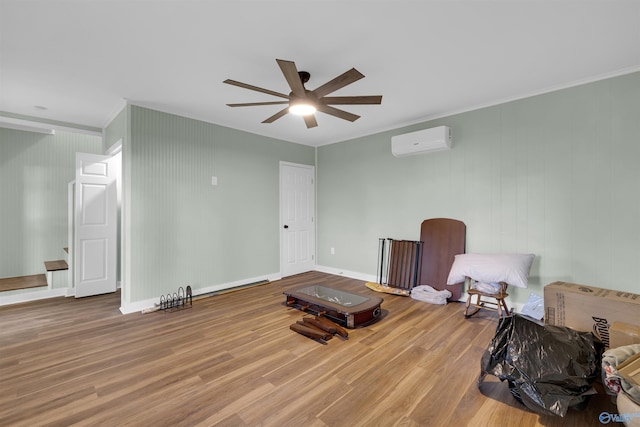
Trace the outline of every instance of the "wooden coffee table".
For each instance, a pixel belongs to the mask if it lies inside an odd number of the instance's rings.
[[[348,328],[354,328],[372,323],[380,316],[383,299],[377,296],[368,296],[358,295],[319,284],[317,285],[307,285],[285,291],[286,299],[286,305],[317,314],[322,314]]]

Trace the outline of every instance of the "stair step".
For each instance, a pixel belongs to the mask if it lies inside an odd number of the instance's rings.
[[[68,270],[68,265],[66,261],[64,260],[57,260],[53,261],[46,261],[44,262],[46,270],[47,271],[53,271]]]
[[[5,291],[23,289],[38,287],[47,287],[47,282],[45,274],[38,274],[36,275],[24,276],[5,278],[0,279],[0,291]]]

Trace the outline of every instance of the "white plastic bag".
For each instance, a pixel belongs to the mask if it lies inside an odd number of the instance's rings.
[[[452,295],[450,291],[446,290],[439,291],[428,285],[418,285],[411,290],[411,298],[421,301],[426,302],[433,304],[438,304],[443,305],[447,303],[447,298],[450,298]]]
[[[533,293],[532,292],[524,305],[521,313],[530,317],[537,320],[541,320],[544,316],[544,298]]]
[[[496,294],[500,293],[501,289],[501,285],[498,283],[493,282],[491,283],[476,282],[471,285],[472,289],[475,289],[481,292],[488,294]]]

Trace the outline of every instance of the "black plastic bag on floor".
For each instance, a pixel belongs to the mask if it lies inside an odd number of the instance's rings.
[[[479,388],[486,374],[491,374],[503,381],[508,381],[510,391],[519,401],[537,413],[564,416],[570,406],[579,409],[585,405],[591,395],[597,392],[590,386],[599,376],[602,345],[591,332],[579,332],[566,327],[542,325],[518,315],[500,319],[495,335],[481,359],[481,373],[478,383]]]

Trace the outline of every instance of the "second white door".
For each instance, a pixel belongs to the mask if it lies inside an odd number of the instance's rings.
[[[280,202],[281,234],[281,271],[283,277],[289,276],[313,270],[315,266],[315,200],[314,167],[308,165],[280,162]]]

